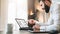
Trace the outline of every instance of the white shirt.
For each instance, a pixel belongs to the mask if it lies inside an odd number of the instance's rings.
[[[58,3],[52,3],[50,9],[50,18],[49,18],[47,23],[40,23],[40,24],[37,22],[35,23],[40,25],[40,32],[41,30],[45,31],[58,30],[60,29],[59,27],[60,25],[60,4]]]

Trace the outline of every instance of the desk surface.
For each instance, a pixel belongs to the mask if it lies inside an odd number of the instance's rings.
[[[13,34],[49,34],[47,33],[32,33],[28,31],[20,30],[22,31],[13,31]]]
[[[47,33],[31,33],[27,31],[14,31],[12,32],[8,32],[5,34],[49,34]],[[4,34],[6,33],[0,32],[0,34]],[[60,33],[59,32],[59,34],[60,34]]]

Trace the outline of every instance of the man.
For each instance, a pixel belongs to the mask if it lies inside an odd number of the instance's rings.
[[[60,31],[59,25],[60,27],[60,9],[59,11],[60,7],[60,5],[57,1],[56,3],[57,0],[56,1],[54,0],[55,1],[51,0],[52,2],[50,9],[50,18],[49,18],[47,23],[38,23],[38,22],[34,20],[34,24],[35,23],[40,25],[37,25],[33,26],[34,31],[36,31],[36,32],[40,30],[49,31],[50,33],[48,34],[58,34],[59,29]],[[47,6],[48,1],[46,1],[45,3]]]

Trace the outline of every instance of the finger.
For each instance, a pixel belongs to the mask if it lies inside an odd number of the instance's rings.
[[[35,26],[33,26],[33,29],[35,29]]]

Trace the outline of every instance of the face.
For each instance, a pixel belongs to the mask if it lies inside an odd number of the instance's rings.
[[[50,0],[46,0],[44,1],[40,0],[39,5],[38,4],[37,9],[41,12],[46,11],[47,14],[49,11],[49,9],[51,4]]]
[[[44,11],[45,10],[44,3],[43,1],[40,1],[39,5],[40,11]]]
[[[42,11],[46,11],[46,13],[48,13],[50,8],[51,2],[52,1],[48,0],[43,1],[41,0],[39,3],[39,10]]]

